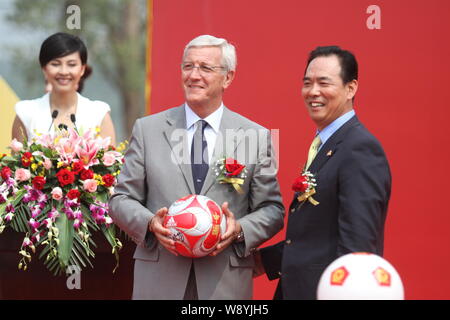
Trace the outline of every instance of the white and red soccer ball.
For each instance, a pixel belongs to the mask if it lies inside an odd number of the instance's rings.
[[[337,259],[328,266],[323,273],[318,284],[317,297],[320,300],[404,300],[404,288],[400,277],[396,270],[389,262],[377,255],[363,252],[358,252],[345,255]]]
[[[196,258],[206,256],[214,250],[220,240],[220,236],[226,231],[226,218],[218,204],[212,200],[205,196],[197,195],[189,195],[174,202],[169,208],[163,223],[164,226],[172,231],[171,237],[175,242],[176,251],[180,254],[187,257]]]

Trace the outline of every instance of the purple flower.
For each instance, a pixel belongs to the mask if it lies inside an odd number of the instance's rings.
[[[68,219],[72,220],[75,219],[73,210],[69,207],[68,208],[67,206],[62,209],[65,214],[67,215]]]
[[[106,221],[105,214],[107,213],[107,209],[104,208],[108,205],[104,203],[95,203],[97,204],[92,204],[91,203],[90,208],[92,215],[92,217],[95,219],[96,223],[105,223]]]
[[[73,226],[75,229],[79,229],[83,221],[82,217],[81,219],[75,219],[74,222]]]
[[[75,219],[82,219],[82,212],[80,210],[76,210],[73,214]]]
[[[78,199],[76,198],[71,200],[71,199],[66,198],[64,202],[65,206],[66,207],[70,207],[70,208],[79,206]]]
[[[58,216],[59,216],[59,212],[55,209],[57,208],[52,207],[52,209],[47,213],[47,217],[51,219],[53,220],[51,221],[55,221]]]
[[[31,200],[31,196],[29,192],[27,193],[26,193],[22,199],[23,202],[26,203],[30,202]]]
[[[0,192],[0,204],[2,204],[6,202],[6,197],[2,194]]]
[[[28,237],[25,237],[22,244],[22,247],[26,246],[30,246],[34,244],[33,243]]]
[[[37,201],[39,198],[41,194],[42,193],[38,190],[33,189],[29,191],[31,199],[29,200],[33,201]]]
[[[41,234],[43,234],[43,231],[40,232],[42,233],[38,233],[32,236],[31,241],[34,243],[36,243],[40,241]]]
[[[41,224],[37,221],[36,221],[32,218],[31,218],[28,223],[32,228],[34,232],[36,232],[40,225]]]
[[[48,229],[50,229],[52,225],[52,219],[50,218],[48,218],[44,220],[43,223]]]
[[[44,193],[43,192],[38,190],[37,193],[38,191],[38,196],[37,200],[39,204],[45,206],[45,205],[48,200],[48,196]]]
[[[34,205],[36,206],[33,206],[31,210],[31,214],[32,218],[36,218],[42,211],[40,206],[38,205]]]
[[[16,184],[14,179],[10,178],[7,178],[9,179],[5,179],[7,180],[5,181],[8,187],[10,188],[14,186]]]
[[[7,208],[5,208],[7,213],[14,213],[15,211],[15,210],[14,206],[10,203],[5,207]]]

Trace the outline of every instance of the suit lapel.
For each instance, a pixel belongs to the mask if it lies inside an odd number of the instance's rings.
[[[313,173],[317,173],[329,159],[331,159],[338,149],[339,145],[343,140],[348,130],[352,127],[360,123],[357,117],[354,116],[337,130],[326,142],[322,147],[311,164],[309,170],[309,171]]]
[[[193,184],[191,164],[190,163],[190,155],[188,149],[188,145],[186,125],[186,118],[184,105],[170,110],[166,116],[167,126],[164,130],[164,135],[172,151],[172,156],[176,161],[182,173],[191,194],[195,194],[195,189]]]
[[[217,161],[225,157],[233,157],[236,149],[241,141],[243,135],[239,134],[238,133],[241,128],[239,120],[232,111],[225,107],[224,106],[224,111],[222,116],[221,123],[214,150],[205,182],[201,191],[201,194],[206,194],[213,184],[216,183],[216,176],[215,172],[216,166]]]

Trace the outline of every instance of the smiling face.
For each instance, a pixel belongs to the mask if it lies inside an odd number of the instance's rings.
[[[42,69],[44,73],[46,79],[51,86],[53,92],[58,92],[62,93],[67,92],[75,92],[78,88],[78,84],[85,70],[85,65],[82,64],[80,57],[79,52],[75,52],[64,57],[56,58],[48,62]]]
[[[222,101],[223,93],[226,88],[230,85],[234,77],[234,71],[227,71],[223,68],[222,59],[222,53],[219,47],[208,46],[206,47],[193,47],[188,50],[183,61],[183,65],[189,64],[195,66],[189,70],[182,70],[182,85],[184,90],[186,102],[200,116],[199,112],[204,115],[209,114],[219,107]],[[200,69],[199,66],[212,67],[211,72],[205,72],[206,68]]]
[[[341,75],[341,66],[338,58],[335,54],[328,56],[319,56],[311,61],[306,70],[303,83],[302,94],[305,104],[310,116],[317,126],[320,131],[339,117],[352,109],[353,107],[352,99],[355,95],[357,90],[358,84],[357,80],[353,80],[344,85]]]

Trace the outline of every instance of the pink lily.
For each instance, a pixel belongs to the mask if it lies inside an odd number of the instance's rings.
[[[69,128],[69,135],[68,137],[64,137],[58,140],[55,144],[55,148],[58,152],[62,161],[67,163],[71,163],[75,157],[76,153],[76,149],[79,144],[81,143],[82,139],[76,132],[73,128]]]
[[[95,158],[99,150],[99,146],[95,140],[83,140],[76,148],[76,153],[78,157],[82,163],[85,167],[89,167],[91,166],[99,163],[99,160]]]

